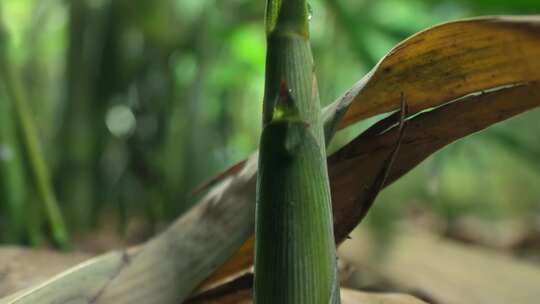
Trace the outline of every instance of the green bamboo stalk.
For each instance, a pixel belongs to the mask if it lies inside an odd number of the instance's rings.
[[[0,197],[2,202],[5,202],[7,218],[7,229],[6,233],[7,241],[12,242],[22,242],[25,236],[25,212],[26,188],[27,186],[21,156],[19,144],[16,135],[15,121],[12,116],[13,110],[5,95],[4,87],[0,84],[0,176],[2,183],[0,187],[4,190]]]
[[[8,100],[15,109],[18,124],[23,138],[22,141],[30,163],[30,166],[38,193],[47,213],[53,236],[54,241],[61,246],[65,245],[68,239],[68,235],[51,183],[48,169],[41,150],[35,125],[29,104],[27,102],[21,83],[15,74],[15,70],[11,64],[8,52],[8,33],[4,26],[2,16],[2,9],[0,6],[0,80],[5,84]]]
[[[58,185],[58,196],[68,220],[68,225],[73,230],[84,230],[97,221],[96,216],[101,203],[103,189],[100,177],[99,164],[106,142],[107,130],[103,121],[109,98],[109,88],[107,80],[101,81],[107,76],[114,75],[114,65],[107,65],[110,70],[104,73],[105,47],[110,29],[108,26],[112,5],[111,1],[101,1],[99,6],[92,6],[88,0],[71,0],[69,4],[69,18],[68,45],[66,67],[66,97],[60,116],[60,127],[56,136],[57,146],[61,147],[57,153],[58,162],[54,169],[53,175]]]
[[[339,303],[339,289],[337,277],[335,245],[333,231],[330,190],[325,158],[326,154],[319,99],[309,39],[309,11],[305,0],[268,0],[267,5],[267,65],[263,120],[263,131],[261,139],[257,191],[255,268],[255,287],[254,298],[256,304],[274,303],[295,304],[320,304]]]

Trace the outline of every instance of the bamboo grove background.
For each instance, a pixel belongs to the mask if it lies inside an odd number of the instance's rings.
[[[264,7],[262,1],[162,0],[1,0],[0,7],[2,29],[0,42],[0,242],[37,245],[46,243],[69,244],[63,230],[74,238],[109,223],[124,237],[150,235],[190,207],[198,197],[193,191],[198,185],[256,149],[260,135],[265,52]],[[382,240],[391,237],[394,220],[412,213],[429,213],[451,235],[453,227],[470,218],[501,224],[516,223],[538,230],[540,219],[540,138],[537,131],[540,111],[533,111],[455,144],[439,153],[383,193],[367,222]],[[411,34],[440,22],[477,15],[539,13],[540,5],[537,0],[457,1],[400,0],[360,1],[311,0],[312,43],[323,106],[333,100],[364,75],[391,47]],[[352,130],[338,134],[338,140],[345,141],[369,124],[365,121]]]

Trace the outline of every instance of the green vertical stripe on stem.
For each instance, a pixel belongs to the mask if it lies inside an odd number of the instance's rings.
[[[290,0],[276,1],[269,0],[267,4],[267,64],[263,116],[263,132],[261,138],[257,192],[255,268],[255,303],[314,304],[339,303],[339,289],[337,277],[335,245],[333,233],[330,190],[325,157],[326,153],[319,99],[309,38],[307,1]]]

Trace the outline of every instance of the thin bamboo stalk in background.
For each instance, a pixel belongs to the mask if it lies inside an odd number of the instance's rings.
[[[58,154],[58,163],[55,169],[55,180],[58,181],[59,196],[69,220],[68,224],[71,229],[78,228],[82,230],[89,227],[93,219],[90,215],[102,189],[97,188],[98,180],[99,164],[104,148],[104,138],[106,131],[104,120],[108,96],[98,96],[99,83],[105,40],[107,32],[107,19],[111,5],[109,1],[101,1],[99,6],[93,6],[86,0],[74,0],[69,2],[69,45],[67,55],[66,74],[67,78],[66,91],[66,98],[60,121],[60,128],[57,135],[58,145],[61,149]]]
[[[366,40],[362,34],[372,23],[367,22],[363,20],[365,18],[357,18],[357,16],[349,13],[347,8],[339,0],[326,0],[325,3],[329,10],[333,12],[335,16],[335,20],[337,24],[347,37],[351,48],[362,63],[366,64],[366,67],[371,68],[376,64],[378,59],[371,53],[367,46]],[[370,3],[366,1],[363,5],[365,6]]]
[[[58,245],[62,246],[66,245],[69,237],[51,182],[48,168],[40,146],[38,135],[31,109],[27,101],[20,80],[17,76],[14,68],[11,63],[8,48],[9,37],[4,25],[2,13],[2,9],[0,6],[0,80],[4,82],[6,89],[8,100],[13,106],[15,110],[18,127],[21,131],[23,143],[38,194],[44,206],[52,232],[53,239]]]
[[[25,177],[24,168],[21,157],[19,142],[17,138],[16,125],[13,116],[14,112],[4,93],[5,93],[4,87],[0,85],[0,183],[0,190],[1,188],[0,199],[5,211],[4,215],[6,224],[1,227],[2,234],[8,242],[23,242],[26,234],[25,205],[27,186]]]

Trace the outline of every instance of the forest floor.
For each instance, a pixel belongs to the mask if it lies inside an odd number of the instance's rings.
[[[519,225],[509,225],[495,238],[486,236],[493,235],[494,228],[480,221],[469,220],[444,233],[416,219],[400,223],[398,231],[386,242],[374,241],[374,235],[362,226],[351,234],[351,238],[341,245],[339,251],[340,260],[349,274],[342,283],[344,287],[374,292],[398,292],[413,295],[432,304],[485,304],[505,304],[509,303],[536,304],[540,295],[540,265],[538,258],[540,250],[540,233],[523,230]],[[122,237],[112,226],[75,239],[75,251],[61,252],[50,249],[31,249],[12,246],[0,246],[0,298],[43,282],[60,273],[103,252],[133,245],[146,238],[143,229],[133,228],[129,238]],[[344,290],[344,298],[360,300],[367,295]],[[404,302],[393,302],[391,298],[378,299],[372,303],[419,303],[406,298],[401,298]]]

